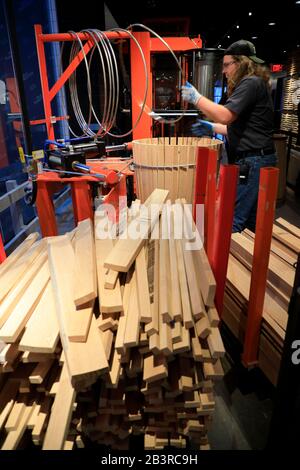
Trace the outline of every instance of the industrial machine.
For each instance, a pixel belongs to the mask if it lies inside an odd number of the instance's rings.
[[[176,98],[180,95],[180,85],[188,78],[188,65],[185,58],[178,60],[176,53],[190,51],[201,48],[202,44],[200,37],[191,39],[187,37],[177,38],[162,38],[148,28],[141,25],[132,25],[125,30],[120,28],[104,32],[93,30],[86,30],[79,33],[74,32],[54,34],[43,34],[41,26],[36,24],[35,32],[40,71],[45,117],[37,121],[31,121],[31,125],[46,125],[48,137],[45,146],[45,157],[39,173],[32,178],[36,187],[36,205],[43,235],[53,235],[57,234],[52,196],[64,184],[71,184],[74,213],[76,222],[92,215],[95,198],[118,205],[119,196],[127,196],[130,201],[134,196],[134,185],[131,161],[127,152],[127,159],[123,156],[130,148],[129,144],[123,142],[119,145],[105,145],[108,137],[138,139],[153,136],[153,113],[155,94],[152,81],[151,54],[171,52],[180,72]],[[119,93],[119,73],[115,66],[115,57],[110,41],[121,42],[131,41],[129,52],[131,75],[131,108],[132,130],[119,135],[114,135],[111,130],[117,117]],[[82,131],[80,138],[61,141],[55,137],[55,124],[62,120],[68,120],[70,116],[54,116],[52,111],[53,101],[59,92],[66,83],[70,83],[71,101]],[[48,82],[45,44],[52,41],[71,42],[70,62],[54,85],[50,87]],[[96,108],[92,102],[92,80],[90,74],[90,62],[95,54],[99,55],[102,66],[104,111],[101,119],[97,117]],[[87,95],[90,106],[88,119],[84,118],[80,106],[80,101],[74,81],[80,64],[84,65],[87,76]],[[160,124],[178,122],[181,116],[170,119],[160,118]],[[91,116],[99,123],[97,132],[90,126]],[[133,26],[145,28],[147,32],[133,32]]]

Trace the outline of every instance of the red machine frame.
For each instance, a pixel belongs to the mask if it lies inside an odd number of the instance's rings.
[[[90,176],[84,176],[77,178],[60,178],[55,172],[38,176],[37,182],[38,188],[37,209],[43,236],[57,235],[56,222],[52,196],[63,183],[71,184],[74,213],[76,223],[88,217],[92,217],[91,198],[89,184],[98,180]],[[41,25],[35,25],[35,33],[41,81],[45,118],[39,120],[31,121],[30,125],[46,124],[48,139],[55,140],[54,123],[68,118],[65,116],[56,117],[52,115],[51,102],[67,81],[91,49],[94,44],[87,33],[78,33],[78,37],[85,42],[83,48],[72,61],[53,86],[49,88],[44,43],[51,42],[74,41],[74,37],[69,33],[43,34]],[[145,83],[140,78],[144,73],[144,68],[140,57],[140,53],[136,44],[126,32],[106,32],[107,39],[129,39],[131,43],[130,54],[131,64],[132,120],[134,124],[140,112],[140,104],[143,99]],[[134,36],[142,47],[146,62],[148,77],[148,85],[151,92],[147,94],[146,109],[152,110],[152,74],[150,64],[150,53],[155,52],[163,52],[169,49],[158,39],[152,39],[149,32],[135,32]],[[200,37],[194,39],[184,38],[164,38],[174,51],[190,50],[203,45]],[[147,113],[143,113],[139,123],[133,132],[133,138],[137,139],[151,136],[152,119]],[[119,184],[115,185],[105,197],[105,202],[116,205],[119,198],[117,196],[126,196],[125,176],[121,175]],[[102,163],[94,163],[94,171],[105,174]],[[125,162],[121,162],[115,169],[119,171]],[[128,169],[126,174],[132,174]]]

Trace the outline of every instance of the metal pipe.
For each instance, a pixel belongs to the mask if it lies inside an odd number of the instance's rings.
[[[40,40],[44,42],[56,42],[73,41],[73,36],[69,33],[46,34],[39,33],[41,34],[38,35]],[[124,30],[123,31],[117,32],[113,31],[109,31],[105,32],[105,36],[106,35],[108,39],[118,39],[122,38],[127,39],[130,37],[129,33]],[[89,34],[80,32],[81,33],[77,33],[80,40],[89,40],[90,38]]]

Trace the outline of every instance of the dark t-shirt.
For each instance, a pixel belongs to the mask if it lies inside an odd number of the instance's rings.
[[[227,126],[227,131],[230,153],[232,155],[237,151],[245,151],[254,149],[269,148],[273,147],[273,135],[274,117],[272,99],[268,84],[262,78],[255,76],[250,76],[242,79],[226,102],[225,107],[237,114],[236,120]]]

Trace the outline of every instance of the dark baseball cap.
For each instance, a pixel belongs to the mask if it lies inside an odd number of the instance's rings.
[[[245,40],[240,40],[233,43],[225,50],[224,55],[242,55],[246,56],[252,60],[253,61],[259,64],[265,63],[265,61],[256,57],[256,50],[254,44],[249,41]]]

